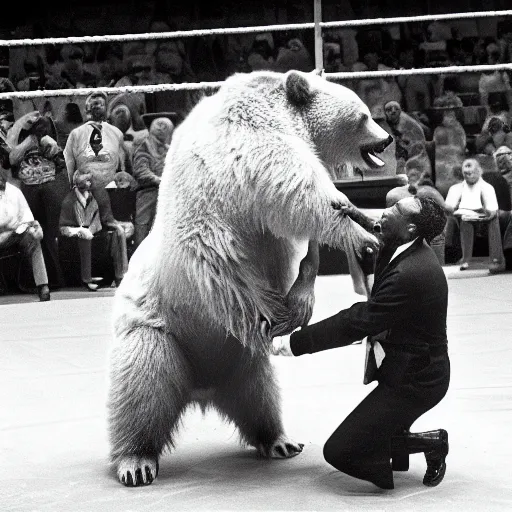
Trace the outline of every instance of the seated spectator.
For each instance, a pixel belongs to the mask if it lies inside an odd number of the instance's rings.
[[[511,200],[512,200],[512,150],[510,146],[502,146],[497,149],[493,155],[496,163],[497,169],[503,177],[507,182],[509,188]]]
[[[498,148],[504,146],[512,148],[512,133],[507,125],[498,117],[492,117],[489,121],[486,131],[484,130],[476,137],[475,144],[477,152],[492,155],[496,152]]]
[[[76,238],[79,247],[81,271],[81,278],[85,287],[91,291],[97,291],[99,282],[103,279],[92,277],[91,261],[92,241],[95,236],[99,236],[103,232],[99,214],[98,204],[91,192],[92,180],[92,174],[88,173],[84,174],[77,171],[73,175],[73,188],[63,201],[60,216],[60,232],[62,236]],[[126,239],[123,229],[115,229],[112,233],[111,255],[113,259],[116,285],[119,285],[127,270],[128,265]]]
[[[446,198],[446,208],[458,221],[459,225],[462,251],[462,257],[460,270],[468,269],[473,250],[475,226],[484,222],[487,226],[488,232],[490,264],[489,269],[490,273],[502,272],[505,268],[505,262],[501,237],[498,213],[498,204],[494,187],[482,179],[482,170],[477,160],[473,158],[465,159],[462,165],[463,182],[451,185]]]
[[[148,234],[155,219],[158,192],[165,161],[174,129],[175,113],[157,113],[155,114],[146,114],[143,118],[149,129],[149,134],[139,146],[134,150],[133,172],[139,186],[136,198],[135,229],[135,246],[137,247]]]
[[[35,283],[37,287],[40,301],[50,301],[50,296],[47,274],[40,241],[43,237],[43,232],[39,223],[34,218],[27,202],[21,191],[15,186],[7,182],[5,176],[0,171],[0,250],[17,245],[26,257],[30,258]]]
[[[34,59],[30,58],[25,59],[23,65],[26,77],[17,82],[17,91],[30,91],[41,90],[47,87],[47,82],[48,78],[44,70],[44,65],[40,56],[38,56]]]
[[[13,178],[19,180],[21,190],[26,199],[34,217],[41,225],[45,235],[42,243],[45,262],[51,287],[58,288],[64,286],[64,281],[60,264],[57,241],[60,206],[69,186],[64,174],[65,164],[62,149],[57,145],[55,127],[50,117],[40,115],[39,111],[33,111],[23,116],[15,122],[8,134],[7,140],[11,148],[9,159]]]
[[[80,88],[95,87],[97,80],[96,76],[84,68],[84,58],[85,54],[83,49],[77,45],[66,45],[61,49],[60,54],[62,61],[62,68],[59,74],[51,76],[47,80],[45,89],[57,89]]]
[[[97,87],[113,87],[125,74],[125,65],[123,59],[124,55],[123,50],[123,44],[116,42],[110,42],[106,43],[100,43],[96,55],[96,61],[98,65],[99,75],[97,82]]]

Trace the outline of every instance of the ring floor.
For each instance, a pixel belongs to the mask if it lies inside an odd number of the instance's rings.
[[[286,460],[265,460],[257,458],[254,449],[240,447],[234,426],[222,422],[213,410],[204,415],[195,408],[185,414],[176,449],[161,458],[159,478],[149,487],[127,488],[119,484],[107,461],[108,448],[105,407],[107,385],[106,374],[113,290],[106,289],[96,293],[54,292],[50,302],[40,303],[30,296],[0,297],[0,383],[2,395],[0,414],[0,512],[147,511],[179,510],[246,511],[253,510],[312,511],[333,510],[356,511],[512,511],[512,485],[510,469],[512,449],[512,273],[491,276],[479,265],[463,273],[453,266],[445,267],[450,289],[448,329],[452,374],[451,388],[443,401],[414,424],[412,431],[446,428],[451,434],[446,477],[438,488],[426,488],[421,482],[426,467],[423,455],[413,455],[408,473],[395,473],[395,490],[385,491],[337,472],[323,460],[322,448],[326,438],[373,387],[362,385],[364,343],[299,358],[272,357],[282,389],[283,419],[288,435],[305,445],[302,455]],[[316,303],[312,322],[328,316],[362,298],[353,293],[348,275],[319,276],[316,286]]]

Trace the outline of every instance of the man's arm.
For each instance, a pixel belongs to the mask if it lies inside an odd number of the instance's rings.
[[[374,335],[389,329],[404,321],[408,317],[413,300],[410,293],[410,284],[406,282],[405,278],[395,271],[380,287],[374,296],[370,297],[367,302],[359,302],[329,318],[305,327],[291,334],[290,348],[295,356],[316,352],[349,345],[369,335]]]
[[[75,141],[76,135],[75,130],[72,130],[68,137],[63,153],[64,158],[67,170],[69,182],[71,187],[73,186],[73,175],[76,169],[76,162],[74,153],[73,149],[75,145]]]

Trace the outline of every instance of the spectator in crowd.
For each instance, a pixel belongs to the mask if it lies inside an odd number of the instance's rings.
[[[500,92],[505,94],[509,111],[512,110],[512,90],[509,77],[506,71],[500,70],[494,70],[496,71],[482,72],[479,82],[479,89],[481,104],[489,108],[489,94],[493,92]],[[487,58],[487,64],[499,64],[500,50],[496,43],[491,43],[486,46]]]
[[[501,92],[490,92],[488,99],[488,105],[487,114],[481,129],[482,132],[488,131],[489,127],[489,123],[491,119],[497,117],[502,121],[506,128],[510,128],[512,125],[512,115],[508,108],[508,101],[505,93]]]
[[[62,116],[56,119],[54,124],[55,124],[57,135],[57,141],[60,147],[65,148],[70,132],[83,124],[84,120],[78,104],[74,102],[70,102],[65,105]]]
[[[355,91],[368,107],[373,118],[384,118],[383,105],[392,100],[400,103],[402,99],[402,94],[398,84],[392,76],[391,78],[363,79],[357,81]],[[379,62],[379,54],[373,50],[368,50],[363,56],[363,62],[354,64],[353,71],[384,71],[392,69]]]
[[[54,75],[49,77],[46,83],[46,89],[58,89],[79,88],[96,87],[97,77],[84,68],[84,51],[79,45],[66,45],[62,47],[60,54],[62,61],[62,69],[58,75]]]
[[[512,21],[508,19],[501,21],[498,25],[498,32],[499,38],[497,42],[500,50],[500,55],[498,61],[501,63],[512,63]]]
[[[4,110],[0,110],[0,133],[4,139],[6,137],[8,132],[14,123],[14,116],[12,111]]]
[[[16,86],[18,91],[31,91],[43,89],[47,87],[47,77],[44,68],[44,64],[40,55],[32,58],[26,58],[23,63],[24,72],[26,76],[24,78],[17,82]]]
[[[512,151],[511,146],[501,146],[495,151],[493,155],[496,163],[497,169],[501,174],[506,181],[507,182],[511,199],[512,201]]]
[[[434,130],[433,139],[435,143],[435,167],[436,187],[441,193],[445,197],[450,186],[459,180],[454,174],[454,169],[461,165],[464,159],[466,150],[466,134],[464,128],[457,118],[457,111],[462,105],[461,99],[452,93],[448,93],[439,97],[434,100],[434,107],[442,116],[442,121]]]
[[[274,55],[274,40],[271,33],[264,33],[256,35],[247,58],[247,63],[252,71],[265,70],[273,70],[275,62]]]
[[[22,192],[15,186],[7,182],[6,177],[0,171],[0,249],[16,246],[20,248],[24,255],[30,259],[35,283],[37,287],[40,301],[50,301],[50,292],[48,284],[48,279],[40,242],[43,237],[43,232],[39,223],[35,221],[29,206]]]
[[[128,158],[129,153],[124,144],[122,132],[116,127],[106,122],[107,110],[107,95],[102,92],[93,92],[86,99],[85,108],[88,119],[86,123],[70,132],[64,151],[68,175],[70,183],[76,170],[84,174],[91,174],[91,192],[98,204],[101,221],[104,226],[114,229],[121,229],[113,215],[108,193],[105,189],[106,185],[114,180],[115,174],[118,170],[125,170],[131,173],[131,163]]]
[[[107,115],[107,119],[111,124],[115,126],[123,133],[123,137],[125,144],[129,151],[130,159],[132,159],[133,153],[133,148],[141,142],[147,135],[148,131],[141,117],[144,113],[144,105],[140,103],[138,99],[129,94],[122,93],[117,95],[110,100]]]
[[[342,59],[341,44],[337,42],[333,41],[325,41],[324,44],[324,48],[323,52],[324,58],[324,69],[326,73],[348,72],[349,68],[345,66]]]
[[[125,64],[123,59],[124,57],[122,44],[115,42],[110,42],[106,43],[101,43],[96,54],[96,61],[98,65],[99,75],[97,82],[97,87],[113,87],[120,81],[125,74]]]
[[[41,224],[44,233],[43,250],[50,286],[56,288],[64,286],[64,281],[60,264],[57,241],[60,205],[68,187],[67,181],[62,173],[65,169],[65,163],[62,150],[56,142],[56,132],[53,122],[50,117],[40,115],[39,111],[33,111],[23,116],[15,122],[8,134],[7,140],[11,148],[9,159],[13,178],[21,182],[21,190],[27,201],[34,218]]]
[[[499,147],[506,146],[512,149],[512,133],[510,130],[509,126],[504,123],[503,120],[498,117],[492,117],[487,125],[487,129],[478,134],[475,141],[475,144],[477,152],[489,155],[493,155]]]
[[[286,72],[292,69],[307,72],[311,71],[314,67],[311,57],[303,42],[297,37],[292,37],[286,41],[284,45],[278,48],[277,55],[273,67],[274,70],[280,72]]]
[[[498,214],[498,203],[494,187],[482,179],[482,170],[478,161],[473,158],[467,158],[462,165],[463,182],[451,185],[446,198],[446,208],[459,221],[462,255],[460,270],[465,270],[469,268],[469,263],[472,257],[475,227],[479,223],[487,224],[488,234],[490,263],[489,272],[494,273],[502,272],[505,268],[505,263],[502,244]]]
[[[424,145],[426,139],[423,130],[417,121],[403,111],[400,105],[397,101],[392,100],[384,104],[384,109],[385,121],[381,126],[392,135],[396,141],[397,173],[401,173],[404,171],[405,163],[408,159],[411,145],[419,143]]]
[[[98,283],[103,279],[92,277],[92,269],[91,265],[92,255],[92,239],[102,233],[102,227],[99,214],[98,204],[91,192],[93,177],[91,173],[83,173],[76,170],[73,175],[73,188],[64,199],[60,214],[60,232],[62,236],[76,238],[78,243],[81,269],[81,278],[85,287],[92,291],[97,291]],[[127,270],[128,264],[127,256],[126,237],[123,229],[116,229],[112,232],[111,253],[114,263],[115,279],[116,285],[119,285]]]
[[[133,171],[139,187],[136,197],[135,228],[135,246],[137,247],[148,234],[154,221],[159,187],[167,153],[169,148],[174,128],[176,117],[174,113],[145,114],[143,117],[149,129],[149,134],[135,150],[134,154]]]

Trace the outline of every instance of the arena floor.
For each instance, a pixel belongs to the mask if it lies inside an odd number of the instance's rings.
[[[161,459],[159,479],[147,488],[126,488],[119,484],[107,464],[108,447],[105,422],[106,361],[113,290],[107,289],[97,293],[66,291],[54,293],[51,302],[39,304],[33,296],[0,297],[0,387],[3,401],[0,413],[0,512],[31,512],[209,510],[218,511],[280,510],[407,511],[512,511],[511,457],[512,453],[512,273],[490,276],[481,267],[462,273],[455,267],[445,267],[450,289],[448,329],[453,381],[445,400],[416,423],[412,430],[448,429],[451,437],[446,478],[438,488],[425,488],[421,482],[426,466],[422,455],[412,456],[410,472],[396,473],[394,491],[382,491],[369,484],[338,473],[324,462],[321,449],[326,438],[372,387],[362,385],[364,344],[298,358],[273,358],[282,387],[284,420],[289,435],[306,445],[303,453],[294,459],[269,461],[257,459],[253,450],[240,447],[233,426],[222,423],[214,412],[208,412],[204,418],[198,410],[190,410],[184,419],[176,450]],[[317,300],[313,321],[323,318],[356,301],[348,276],[319,276],[317,283]]]

